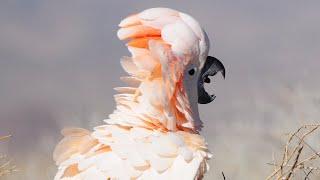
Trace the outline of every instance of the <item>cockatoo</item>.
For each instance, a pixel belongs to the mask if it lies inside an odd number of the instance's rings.
[[[144,179],[148,180],[155,179],[181,179],[185,180],[192,179],[202,179],[204,174],[208,169],[208,160],[211,156],[204,139],[199,133],[202,126],[198,110],[198,103],[205,104],[214,100],[215,96],[207,93],[204,88],[204,83],[210,83],[209,77],[221,72],[224,77],[225,73],[224,66],[218,59],[208,56],[209,42],[207,35],[195,19],[184,13],[166,8],[152,8],[130,16],[120,22],[120,28],[117,34],[119,39],[128,41],[127,45],[132,57],[123,57],[121,61],[122,66],[129,76],[120,78],[129,86],[114,88],[120,93],[115,95],[116,110],[105,120],[105,124],[94,128],[93,132],[79,128],[63,129],[62,133],[64,137],[55,149],[53,157],[59,168],[54,180],[95,180],[118,179],[122,180],[131,179]]]

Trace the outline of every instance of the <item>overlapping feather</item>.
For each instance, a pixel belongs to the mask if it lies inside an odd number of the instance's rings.
[[[198,129],[194,122],[189,101],[182,82],[185,65],[192,60],[194,54],[200,53],[199,46],[195,46],[203,40],[203,33],[196,21],[187,15],[174,10],[163,8],[153,8],[131,16],[121,21],[117,37],[128,40],[128,48],[131,53],[132,57],[123,57],[121,61],[122,66],[129,76],[120,78],[129,86],[114,88],[119,94],[115,95],[116,109],[105,121],[106,125],[95,127],[92,133],[82,129],[70,129],[63,132],[65,138],[60,142],[55,151],[54,158],[59,166],[55,179],[105,179],[199,179],[207,169],[207,160],[210,155],[205,142],[201,136],[195,133]]]

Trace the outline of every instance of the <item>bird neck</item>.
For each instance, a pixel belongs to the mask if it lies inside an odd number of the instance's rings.
[[[144,127],[150,129],[165,131],[185,131],[198,133],[202,126],[202,122],[200,121],[197,102],[194,102],[193,98],[188,95],[183,86],[182,78],[172,86],[168,85],[162,78],[157,79],[142,81],[138,87],[128,87],[117,89],[121,93],[114,96],[117,104],[116,110],[108,118],[107,123],[117,124],[124,126],[135,126]]]

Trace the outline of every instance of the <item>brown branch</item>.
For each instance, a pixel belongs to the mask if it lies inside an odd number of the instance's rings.
[[[320,167],[307,166],[306,163],[310,164],[317,160],[320,160],[320,152],[315,150],[310,144],[306,142],[306,138],[312,135],[315,131],[320,130],[320,124],[308,124],[300,127],[292,133],[287,134],[289,138],[285,144],[281,159],[278,164],[274,159],[274,154],[273,157],[273,163],[266,163],[275,167],[272,173],[265,179],[289,179],[294,176],[295,172],[299,170],[305,174],[305,179],[309,179],[309,177],[312,173],[312,172],[316,170],[320,170]],[[311,150],[314,154],[308,155],[306,151],[302,151],[304,147],[306,147]],[[300,161],[300,156],[301,158],[303,153],[304,155],[308,157]]]
[[[313,170],[311,169],[307,174],[306,172],[305,180],[309,179],[309,175],[311,174]]]
[[[224,172],[222,172],[223,180],[227,180],[226,179]]]
[[[0,141],[4,140],[5,139],[9,138],[13,135],[7,135],[5,136],[0,136]]]
[[[301,146],[301,148],[299,148],[298,153],[295,159],[295,161],[293,165],[290,170],[290,172],[287,177],[287,178],[284,179],[288,180],[289,180],[289,179],[292,175],[295,169],[297,164],[302,151],[304,146]]]
[[[4,155],[0,155],[0,177],[11,173],[17,171],[16,166],[12,165],[11,161],[7,159],[8,158]],[[11,135],[6,135],[8,136],[0,136],[0,141],[4,140],[11,137]]]

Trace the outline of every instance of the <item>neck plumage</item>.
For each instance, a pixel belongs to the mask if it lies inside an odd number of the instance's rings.
[[[119,87],[114,89],[120,93],[115,95],[116,106],[116,110],[111,114],[106,122],[110,124],[117,124],[123,126],[137,126],[155,130],[168,131],[175,131],[179,130],[193,132],[197,133],[202,126],[199,116],[197,102],[190,102],[190,99],[187,94],[183,85],[183,74],[178,65],[170,64],[167,68],[161,63],[164,57],[159,57],[157,53],[152,51],[156,49],[159,50],[159,47],[154,47],[147,50],[145,49],[129,47],[130,52],[134,55],[131,57],[124,57],[121,62],[124,69],[131,76],[123,77],[120,79],[127,83],[129,87]]]

